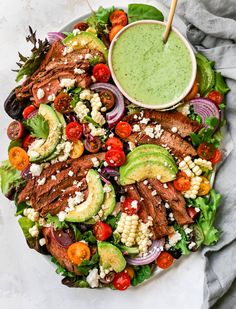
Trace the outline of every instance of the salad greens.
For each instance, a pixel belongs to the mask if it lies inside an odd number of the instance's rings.
[[[215,75],[215,84],[214,88],[217,92],[218,91],[223,94],[227,94],[230,90],[230,89],[226,83],[221,73],[220,72],[216,72]]]
[[[48,122],[42,115],[38,114],[33,117],[28,119],[24,122],[25,127],[31,132],[31,136],[36,137],[36,138],[47,139],[49,133],[49,129]]]
[[[136,286],[140,284],[151,276],[152,272],[151,267],[148,265],[144,265],[142,266],[134,266],[134,277],[131,282],[132,286]]]
[[[61,222],[58,217],[59,216],[53,216],[50,214],[48,214],[47,217],[47,221],[48,223],[53,225],[55,229],[60,229],[67,228],[68,226],[65,221]]]
[[[164,17],[161,11],[159,11],[156,7],[145,4],[129,4],[128,7],[128,15],[129,23],[130,23],[141,20],[156,20],[163,21],[164,19]]]
[[[29,231],[29,229],[33,227],[34,224],[35,223],[26,217],[22,217],[18,219],[18,222],[23,232],[26,239],[27,240],[29,240],[33,238],[30,234]]]
[[[97,252],[92,256],[93,257],[89,260],[84,260],[78,267],[78,271],[83,275],[87,276],[89,273],[89,271],[95,267],[98,268],[99,266],[99,256]]]
[[[188,248],[189,239],[184,230],[181,226],[177,225],[175,227],[176,229],[180,234],[182,238],[181,239],[174,247],[176,249],[180,249],[182,253],[182,255],[189,255],[191,252]]]

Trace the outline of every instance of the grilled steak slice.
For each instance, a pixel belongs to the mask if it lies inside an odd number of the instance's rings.
[[[178,131],[176,132],[183,137],[189,136],[190,133],[199,131],[202,127],[197,121],[194,121],[189,118],[181,113],[176,111],[161,112],[153,110],[146,109],[140,113],[133,114],[125,117],[124,120],[130,123],[137,122],[137,119],[140,120],[143,118],[146,118],[156,122],[159,124],[161,124],[162,128],[171,130],[174,127],[176,127]]]
[[[153,218],[153,228],[155,235],[155,239],[159,239],[172,233],[173,231],[172,229],[168,227],[168,222],[166,216],[166,212],[161,200],[159,196],[153,196],[152,194],[152,190],[147,187],[143,182],[139,182],[138,184],[137,182],[137,187],[141,196],[142,196],[149,215]]]
[[[46,242],[46,245],[47,249],[53,257],[55,257],[62,267],[67,269],[69,271],[78,275],[80,275],[79,271],[77,270],[77,266],[73,264],[72,263],[69,259],[67,254],[67,250],[68,249],[64,248],[57,243],[52,234],[52,227],[44,227],[42,231],[43,234]]]
[[[178,224],[182,225],[189,224],[193,223],[193,221],[189,216],[186,210],[185,205],[185,201],[181,193],[176,190],[175,189],[172,183],[164,184],[163,184],[159,181],[156,179],[148,179],[148,181],[151,185],[158,193],[163,201],[168,202],[169,205],[173,212],[174,217]]]

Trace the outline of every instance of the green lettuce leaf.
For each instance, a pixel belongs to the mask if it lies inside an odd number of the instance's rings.
[[[50,214],[48,214],[46,220],[48,224],[52,224],[53,225],[55,229],[60,229],[67,228],[68,226],[65,221],[61,222],[58,217],[59,216],[53,216]]]
[[[96,267],[97,268],[98,268],[99,260],[99,256],[97,252],[92,256],[93,257],[89,260],[83,260],[83,262],[78,266],[78,270],[81,274],[86,276],[88,275],[90,270]]]
[[[101,6],[100,6],[96,13],[97,20],[99,24],[103,26],[103,25],[107,25],[109,22],[109,17],[111,14],[115,9],[115,7],[113,6],[110,8],[106,9]]]
[[[26,239],[27,240],[33,239],[32,238],[32,237],[29,232],[29,229],[33,227],[34,224],[35,223],[26,217],[22,217],[20,218],[19,218],[18,222],[23,232]]]
[[[161,11],[159,11],[156,7],[145,4],[129,4],[128,7],[128,17],[129,23],[130,23],[141,20],[156,20],[163,21],[164,19],[164,17]]]
[[[180,233],[182,238],[181,239],[174,247],[176,249],[180,249],[182,253],[182,255],[188,255],[192,252],[188,249],[189,240],[188,237],[185,232],[183,228],[181,226],[177,225],[175,227],[178,232]]]
[[[48,122],[42,115],[38,114],[33,117],[25,121],[24,124],[29,131],[30,131],[32,136],[37,138],[46,139],[47,139],[49,133],[49,129]]]
[[[230,89],[226,83],[223,77],[220,72],[216,72],[215,75],[215,84],[214,89],[218,91],[223,94],[227,94],[230,90]]]
[[[134,273],[135,271],[134,277],[131,282],[132,286],[136,286],[140,284],[147,279],[151,277],[152,273],[151,267],[148,265],[145,265],[141,266],[134,266]]]

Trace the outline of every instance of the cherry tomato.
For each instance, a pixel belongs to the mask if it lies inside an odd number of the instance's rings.
[[[63,92],[58,95],[57,96],[54,101],[54,106],[55,110],[63,114],[71,112],[73,109],[71,105],[72,98],[66,93]]]
[[[169,268],[173,263],[174,259],[172,255],[167,252],[165,252],[163,251],[158,257],[156,261],[156,263],[160,268],[165,269]]]
[[[102,144],[100,139],[98,138],[100,137],[94,137],[91,139],[87,138],[84,143],[85,147],[86,150],[92,153],[97,153],[100,149]]]
[[[30,105],[28,106],[24,109],[22,114],[24,119],[28,119],[29,115],[36,110],[36,107],[34,105]]]
[[[88,245],[83,242],[76,242],[72,244],[71,244],[67,250],[67,254],[70,260],[73,264],[79,265],[85,260],[89,260],[91,255],[90,249],[89,249]]]
[[[121,291],[125,290],[130,287],[131,280],[129,276],[126,272],[121,272],[116,274],[114,279],[113,282],[114,287],[118,290],[122,290]]]
[[[120,25],[116,25],[118,26],[113,27],[110,32],[109,35],[110,42],[112,41],[118,32],[124,28],[124,26]]]
[[[132,129],[131,125],[127,122],[122,121],[118,123],[115,128],[115,132],[118,136],[122,138],[126,138],[129,137],[132,131]]]
[[[107,151],[105,155],[105,159],[109,166],[116,167],[118,167],[124,165],[126,158],[125,154],[122,150],[118,149],[112,149],[108,151]]]
[[[115,102],[115,98],[112,92],[108,90],[103,90],[99,92],[100,99],[102,103],[106,108],[108,110],[109,110],[114,106]]]
[[[176,190],[181,191],[186,191],[190,189],[191,182],[189,177],[183,172],[179,173],[178,173],[177,177],[174,181],[174,186]]]
[[[118,25],[125,26],[127,25],[128,21],[128,20],[127,16],[125,12],[121,10],[115,10],[110,16],[110,18],[109,18],[112,25],[112,27],[114,27]]]
[[[197,152],[198,154],[201,159],[210,160],[214,157],[215,151],[216,150],[214,146],[210,144],[206,143],[201,143],[197,150]]]
[[[207,96],[208,100],[209,99],[217,105],[220,105],[221,104],[223,100],[223,96],[220,92],[216,91],[211,91]]]
[[[9,139],[13,140],[17,140],[21,138],[23,136],[24,132],[24,128],[23,124],[19,121],[14,121],[10,123],[7,130],[7,134],[9,138]]]
[[[83,22],[78,22],[80,23],[75,24],[73,28],[74,29],[79,29],[81,31],[86,31],[89,26],[87,23]]]
[[[212,159],[209,160],[213,163],[211,164],[216,164],[220,162],[221,160],[221,151],[218,149],[216,149],[212,158]]]
[[[134,269],[132,266],[129,265],[128,264],[124,270],[124,272],[128,274],[131,280],[133,279],[135,274]]]
[[[22,145],[24,149],[28,150],[29,147],[35,140],[34,136],[33,138],[29,133],[28,136],[27,134],[23,140],[23,144]]]
[[[11,148],[8,155],[9,155],[9,160],[12,166],[18,170],[22,171],[23,170],[28,167],[29,163],[29,158],[25,150],[24,150],[20,147],[14,147],[12,148]]]
[[[129,198],[126,198],[124,202],[122,204],[122,211],[129,215],[131,215],[135,214],[139,211],[140,207],[140,205],[137,200],[133,199],[128,197]]]
[[[123,150],[123,145],[121,141],[119,141],[121,140],[115,137],[110,137],[110,139],[109,137],[105,143],[106,146],[108,150],[113,149],[118,149]]]
[[[73,142],[72,151],[71,149],[70,156],[73,160],[74,159],[81,157],[84,151],[84,146],[82,141],[78,140],[77,142]]]
[[[99,63],[100,64],[96,64],[93,69],[93,75],[98,82],[103,82],[105,83],[109,81],[111,74],[109,67],[105,64]]]
[[[93,232],[97,240],[102,241],[103,241],[109,238],[112,234],[112,228],[108,224],[101,221],[97,221],[93,228]]]
[[[199,84],[197,81],[196,79],[191,90],[188,94],[184,99],[185,102],[187,102],[197,97]]]
[[[194,207],[187,207],[187,212],[190,218],[194,220],[198,217],[199,213],[199,212],[196,211]]]
[[[197,195],[200,196],[204,196],[208,194],[211,188],[209,180],[205,177],[201,176],[202,180],[200,184],[199,190]]]
[[[83,129],[82,130],[82,125],[77,122],[69,122],[71,123],[67,124],[66,129],[66,135],[68,139],[68,140],[73,141],[77,141],[81,138]]]

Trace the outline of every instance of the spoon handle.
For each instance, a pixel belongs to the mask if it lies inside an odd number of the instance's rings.
[[[166,26],[165,33],[164,31],[163,38],[163,42],[166,43],[168,39],[172,24],[172,23],[174,16],[177,4],[177,0],[172,0],[172,1],[169,14],[168,19]]]

